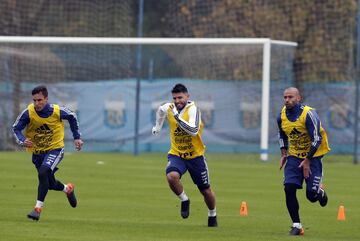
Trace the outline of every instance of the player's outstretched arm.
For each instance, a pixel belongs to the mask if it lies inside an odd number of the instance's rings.
[[[168,107],[169,104],[164,104],[159,107],[156,113],[156,117],[155,126],[153,126],[152,130],[152,134],[154,135],[158,135],[160,132],[162,128],[166,115],[166,111]]]
[[[66,119],[69,123],[71,131],[73,135],[74,140],[80,139],[81,135],[79,129],[79,124],[76,113],[64,106],[61,106],[60,109],[60,119]]]
[[[12,127],[12,131],[16,141],[20,146],[31,147],[32,147],[32,142],[23,135],[22,131],[29,123],[30,122],[28,110],[26,109],[21,112],[21,113],[17,118]]]

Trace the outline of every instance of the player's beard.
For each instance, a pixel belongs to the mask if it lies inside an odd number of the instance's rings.
[[[185,103],[177,103],[179,104],[175,104],[178,111],[180,111],[185,107]]]

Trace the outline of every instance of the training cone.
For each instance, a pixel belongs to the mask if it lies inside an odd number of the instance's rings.
[[[340,205],[342,206],[339,206],[339,207],[338,213],[337,220],[341,221],[345,221],[345,211],[344,206]]]
[[[242,201],[240,208],[240,216],[247,216],[248,214],[247,205],[245,201]]]

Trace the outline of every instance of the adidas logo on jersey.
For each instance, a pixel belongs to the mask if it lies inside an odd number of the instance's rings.
[[[289,137],[292,139],[298,139],[305,138],[307,137],[307,133],[303,133],[301,132],[295,128],[290,132]]]
[[[301,134],[300,130],[299,132],[295,127],[291,132],[290,135],[297,135]]]
[[[179,127],[177,127],[174,132],[174,136],[182,136],[188,134],[184,131]]]
[[[52,134],[53,132],[48,126],[47,124],[44,124],[35,130],[37,134]]]

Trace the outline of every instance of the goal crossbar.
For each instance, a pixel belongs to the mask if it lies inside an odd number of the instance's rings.
[[[43,44],[97,44],[124,44],[135,45],[139,44],[150,45],[164,44],[171,45],[199,45],[214,44],[218,45],[233,44],[263,44],[268,43],[289,46],[297,46],[296,42],[273,40],[269,38],[118,38],[96,37],[49,37],[27,36],[0,36],[0,43],[30,43],[37,44],[35,43]]]

